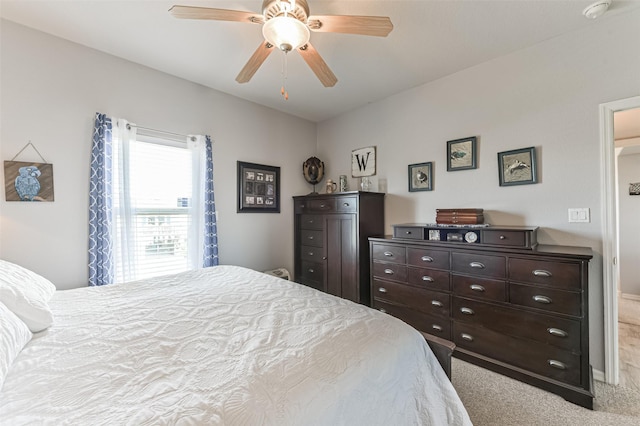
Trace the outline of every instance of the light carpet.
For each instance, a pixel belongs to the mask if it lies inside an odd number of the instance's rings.
[[[538,425],[550,426],[554,425],[599,426],[640,426],[640,392],[633,389],[612,386],[599,382],[595,382],[595,399],[594,410],[589,410],[569,402],[559,396],[485,369],[454,358],[452,362],[452,382],[467,409],[473,424],[477,426]]]

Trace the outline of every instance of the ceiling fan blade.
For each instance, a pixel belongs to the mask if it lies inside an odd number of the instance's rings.
[[[309,42],[307,44],[299,48],[298,51],[302,57],[325,87],[332,87],[338,82],[336,77],[314,47]]]
[[[254,13],[242,11],[190,6],[174,5],[168,10],[174,17],[184,19],[198,19],[215,20],[241,22],[258,23],[264,23],[263,15]]]
[[[268,41],[263,41],[242,69],[236,78],[237,83],[245,83],[249,81],[273,50],[274,46],[267,42]]]
[[[316,15],[308,17],[308,25],[311,30],[318,32],[332,32],[350,34],[385,37],[393,30],[393,25],[389,17],[365,16],[339,15]]]

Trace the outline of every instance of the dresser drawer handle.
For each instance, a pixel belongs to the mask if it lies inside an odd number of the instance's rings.
[[[421,259],[422,261],[427,262],[432,262],[435,260],[432,257],[428,256],[422,256]]]
[[[549,334],[559,337],[563,337],[563,338],[568,336],[568,333],[560,329],[556,328],[548,328],[547,330]]]
[[[552,299],[548,297],[540,295],[535,295],[534,297],[533,295],[533,300],[536,302],[544,304],[548,304],[552,303]]]
[[[406,231],[405,233],[406,235],[410,235],[413,233],[410,231]]]
[[[462,313],[466,315],[474,315],[474,311],[472,309],[465,307],[463,307],[460,309],[461,313]]]
[[[545,277],[551,277],[552,275],[552,273],[546,270],[535,270],[531,272],[534,276]]]
[[[380,308],[379,311],[383,313],[384,313],[388,312],[383,308]]]
[[[467,341],[471,341],[470,342],[474,340],[473,336],[470,335],[466,333],[462,333],[461,336],[461,338]]]
[[[310,219],[309,221],[308,219],[308,224],[313,224],[314,222],[314,220]]]
[[[423,276],[422,279],[424,281],[430,282],[434,282],[435,281],[432,277],[428,276]]]
[[[499,238],[501,240],[505,240],[506,238],[506,236],[502,235],[500,235]]]
[[[479,262],[472,262],[468,265],[473,268],[484,269],[485,267],[485,265]]]
[[[443,330],[442,326],[435,324],[432,325],[432,329],[433,329],[437,331],[441,331]]]
[[[567,365],[559,361],[550,359],[550,360],[547,361],[550,366],[561,370],[565,370]]]
[[[388,257],[392,257],[394,256],[393,252],[387,251],[386,251],[382,254],[384,254],[384,256]]]
[[[382,293],[387,293],[387,289],[383,287],[381,287],[377,290]]]
[[[485,290],[486,289],[482,286],[477,284],[472,284],[471,286],[470,284],[470,289],[474,291],[480,292],[484,292]]]
[[[309,273],[314,273],[314,269],[310,268],[308,270]]]
[[[384,268],[384,273],[389,275],[393,275],[394,273],[395,272],[391,269],[387,269],[389,268],[385,269]]]
[[[323,209],[327,209],[328,207],[327,205],[323,203],[324,204],[320,204],[320,208]]]
[[[442,307],[443,305],[443,303],[437,300],[432,300],[431,303],[434,306],[438,307]]]
[[[312,236],[308,236],[309,241],[310,240],[313,240],[315,238]]]
[[[342,204],[344,205],[342,206],[346,207],[349,207],[350,204],[346,202]]]

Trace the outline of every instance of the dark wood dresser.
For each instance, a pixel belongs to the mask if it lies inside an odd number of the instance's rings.
[[[294,233],[295,243],[294,280],[300,283],[343,298],[367,305],[370,303],[369,266],[370,265],[368,240],[369,236],[380,236],[384,234],[384,193],[352,191],[334,194],[321,194],[294,197],[295,228]]]
[[[588,263],[592,256],[591,248],[542,245],[535,244],[535,228],[510,228],[500,235],[500,228],[483,228],[496,234],[481,235],[483,243],[470,243],[462,241],[425,241],[419,230],[405,227],[393,231],[410,232],[408,239],[386,237],[370,238],[371,266],[371,302],[373,307],[402,319],[419,330],[455,342],[454,356],[560,395],[569,401],[593,409],[593,383],[589,358],[588,300]]]

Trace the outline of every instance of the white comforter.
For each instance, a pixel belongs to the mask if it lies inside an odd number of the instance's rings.
[[[50,303],[55,317],[53,326],[33,338],[13,364],[0,395],[0,425],[26,424],[119,425],[445,425],[471,424],[457,394],[419,333],[399,320],[363,306],[293,283],[243,268],[220,266],[185,274],[99,288],[86,288],[57,292]]]

